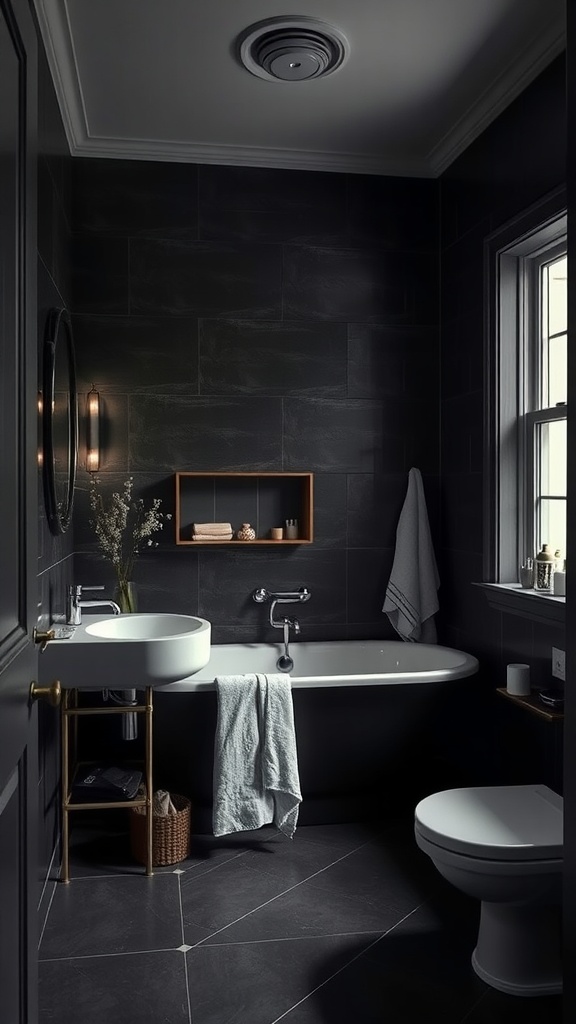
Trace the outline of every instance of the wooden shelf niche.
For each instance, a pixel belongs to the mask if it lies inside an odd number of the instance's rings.
[[[313,540],[313,473],[203,472],[176,472],[175,477],[176,495],[175,510],[176,544],[181,546],[246,547],[253,545],[273,545],[277,547],[310,544]],[[234,531],[234,539],[222,541],[193,541],[192,536],[194,522],[230,522]],[[272,540],[270,532],[273,527],[284,527],[287,519],[298,519],[298,539]],[[235,539],[235,534],[243,523],[249,523],[256,531],[256,540],[247,542]]]

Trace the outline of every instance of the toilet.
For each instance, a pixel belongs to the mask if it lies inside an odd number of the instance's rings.
[[[435,793],[421,800],[415,808],[415,837],[418,847],[430,857],[438,871],[457,888],[480,901],[480,922],[477,943],[472,955],[472,968],[484,982],[501,991],[518,996],[536,996],[558,994],[562,991],[561,951],[561,894],[563,855],[563,799],[544,784],[453,789]]]

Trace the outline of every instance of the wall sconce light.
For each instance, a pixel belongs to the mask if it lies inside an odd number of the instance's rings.
[[[100,397],[98,392],[93,386],[87,397],[87,434],[86,457],[86,468],[89,473],[98,472],[100,465],[100,439],[99,435],[100,417]]]

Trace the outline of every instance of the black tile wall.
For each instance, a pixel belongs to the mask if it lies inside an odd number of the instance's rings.
[[[75,317],[75,331],[82,339],[82,359],[79,368],[79,389],[88,389],[93,385],[97,388],[105,388],[107,394],[159,393],[165,389],[170,393],[196,394],[198,390],[198,330],[196,318],[151,316],[79,315]]]
[[[148,240],[130,239],[130,262],[129,293],[121,295],[124,301],[128,299],[131,312],[183,314],[208,317],[223,315],[261,319],[279,317],[281,302],[282,257],[281,247],[256,243],[216,242],[182,242],[169,239]],[[93,237],[82,240],[89,248],[111,243]],[[115,239],[114,245],[120,248],[121,243]]]
[[[70,307],[70,156],[48,66],[40,47],[39,62],[39,141],[38,174],[38,279],[37,303],[38,323],[38,380],[40,389],[42,379],[44,331],[48,312],[53,307]],[[39,778],[38,799],[39,821],[39,884],[41,897],[59,834],[60,764],[59,733],[59,715],[40,700],[38,704],[38,744]],[[44,507],[42,477],[39,469],[38,480],[38,626],[43,629],[64,613],[66,586],[72,581],[73,537],[71,529],[65,535],[55,536],[49,530]]]
[[[542,781],[561,791],[561,730],[494,695],[495,687],[505,685],[507,662],[518,661],[530,663],[533,686],[551,685],[551,646],[566,647],[563,628],[549,627],[512,615],[498,613],[488,607],[483,591],[471,584],[482,580],[483,516],[484,317],[484,241],[493,230],[565,182],[565,58],[560,57],[450,166],[440,179],[441,213],[441,513],[442,525],[440,546],[442,625],[445,641],[474,653],[480,659],[485,696],[484,714],[475,715],[469,726],[460,722],[462,755],[501,781],[520,782]]]
[[[75,312],[119,314],[130,312],[128,287],[129,273],[129,256],[127,239],[123,239],[93,236],[73,236],[71,244],[73,307]]]
[[[261,395],[273,396],[306,395],[318,398],[344,398],[346,394],[347,352],[346,324],[320,323],[295,324],[289,321],[203,320],[199,322],[200,374],[200,388],[203,395]]]
[[[438,183],[434,182],[251,168],[192,166],[78,159],[73,161],[73,228],[76,259],[74,319],[82,393],[96,383],[105,405],[101,481],[109,490],[121,487],[124,472],[133,475],[137,493],[162,496],[164,511],[174,512],[174,471],[315,472],[315,543],[309,547],[216,550],[175,548],[173,524],[136,568],[141,608],[194,610],[212,620],[215,640],[270,638],[265,615],[250,599],[255,587],[288,588],[307,584],[314,595],[301,614],[302,638],[382,636],[389,628],[381,610],[397,522],[411,464],[424,471],[434,529],[439,537]],[[81,480],[75,521],[81,576],[113,586],[111,567],[99,560],[88,523],[86,480]],[[255,514],[249,506],[233,525],[236,529]]]
[[[348,238],[346,198],[348,183],[345,176],[326,173],[309,174],[303,171],[279,170],[272,173],[266,169],[229,167],[199,167],[199,237],[204,240],[219,241],[268,242],[331,246],[345,244]]]
[[[198,239],[197,207],[198,171],[195,165],[176,163],[163,164],[152,162],[141,162],[138,175],[134,176],[130,163],[104,159],[93,159],[89,161],[79,161],[75,169],[76,188],[73,197],[72,215],[75,231],[79,233],[131,237]]]

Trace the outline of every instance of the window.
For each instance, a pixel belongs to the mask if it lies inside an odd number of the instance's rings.
[[[533,295],[524,340],[525,350],[524,413],[521,421],[525,459],[520,471],[523,483],[525,554],[530,556],[541,548],[543,543],[549,543],[553,551],[560,549],[564,558],[566,553],[567,425],[567,270],[566,238],[540,256],[527,257],[525,285]]]
[[[565,557],[566,543],[567,342],[567,257],[565,197],[561,190],[489,238],[485,247],[487,294],[486,355],[485,535],[484,580],[493,583],[517,583],[519,565],[547,543]]]

